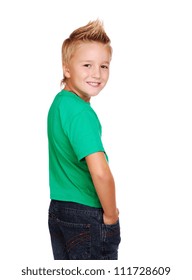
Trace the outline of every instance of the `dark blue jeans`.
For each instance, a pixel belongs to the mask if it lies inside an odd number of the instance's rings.
[[[53,253],[55,260],[117,260],[118,256],[118,249],[120,241],[120,228],[119,221],[112,225],[105,225],[103,222],[103,210],[100,208],[95,208],[83,205],[77,203],[51,200],[49,211],[49,228]]]

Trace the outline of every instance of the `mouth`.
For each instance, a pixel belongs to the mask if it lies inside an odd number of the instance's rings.
[[[97,82],[87,82],[87,84],[93,87],[99,87],[101,83]]]

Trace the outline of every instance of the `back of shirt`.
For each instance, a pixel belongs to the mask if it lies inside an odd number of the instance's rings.
[[[50,108],[48,115],[48,133],[49,155],[49,174],[50,194],[50,198],[57,200],[75,202],[93,207],[101,207],[101,205],[94,187],[85,159],[85,157],[93,153],[102,151],[104,153],[104,148],[102,143],[101,136],[102,128],[97,115],[91,107],[89,102],[86,102],[78,96],[71,92],[63,90],[57,94]]]

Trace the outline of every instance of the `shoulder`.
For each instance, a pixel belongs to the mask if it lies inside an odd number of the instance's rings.
[[[86,102],[79,97],[72,93],[64,90],[63,90],[57,94],[54,101],[55,105],[54,106],[58,113],[60,117],[61,122],[64,124],[68,123],[69,124],[73,122],[76,123],[76,122],[80,122],[85,124],[90,123],[100,123],[96,113],[95,112],[91,106],[90,103]]]
[[[71,115],[76,115],[84,111],[88,111],[92,110],[89,103],[86,102],[76,95],[70,92],[63,90],[58,94],[58,98],[60,99],[59,108],[63,113],[68,113]]]

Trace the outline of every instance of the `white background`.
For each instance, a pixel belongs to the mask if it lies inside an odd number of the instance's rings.
[[[5,275],[15,272],[19,280],[19,270],[35,262],[37,267],[50,263],[54,266],[47,223],[47,214],[49,202],[48,169],[46,124],[47,112],[54,96],[59,92],[62,75],[61,62],[61,46],[63,41],[75,29],[97,18],[103,20],[106,31],[112,41],[113,55],[110,80],[100,95],[92,100],[92,105],[99,117],[103,127],[103,141],[110,159],[110,165],[116,182],[118,206],[120,210],[122,237],[119,253],[119,265],[132,266],[171,266],[172,274],[169,279],[190,279],[191,254],[192,250],[191,238],[192,234],[191,225],[192,149],[192,22],[190,1],[151,1],[147,0],[117,1],[60,0],[50,1],[11,1],[7,0],[0,3],[0,26],[1,30],[0,53],[0,148],[1,174],[0,178],[1,194],[1,233],[0,243]]]

